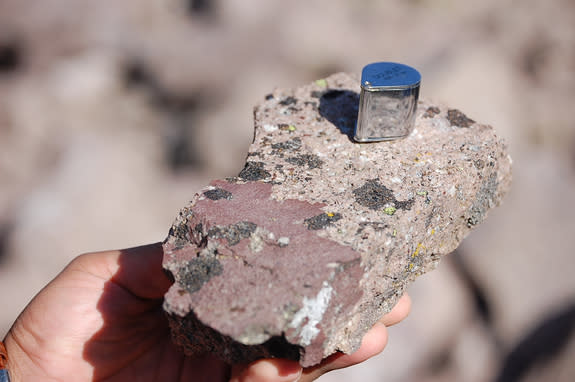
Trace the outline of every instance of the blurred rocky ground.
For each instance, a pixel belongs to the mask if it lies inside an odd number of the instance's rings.
[[[449,0],[297,0],[286,2],[259,0],[122,0],[48,0],[38,1],[0,0],[0,290],[4,291],[0,313],[1,336],[31,297],[71,259],[82,252],[131,246],[163,239],[179,208],[209,179],[235,174],[241,169],[252,134],[252,106],[275,87],[293,87],[338,71],[360,72],[364,64],[382,60],[403,62],[418,68],[423,74],[422,96],[460,108],[473,119],[494,125],[509,142],[514,162],[514,186],[504,203],[435,271],[421,278],[411,289],[414,307],[408,320],[390,330],[390,343],[383,354],[362,365],[324,377],[325,381],[564,381],[574,380],[575,338],[575,256],[575,124],[572,112],[575,99],[575,3],[571,0],[485,0],[481,2]]]

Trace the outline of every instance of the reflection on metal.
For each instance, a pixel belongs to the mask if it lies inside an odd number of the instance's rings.
[[[421,79],[420,73],[415,69],[403,64],[387,62],[379,62],[370,64],[364,67],[362,73],[359,112],[354,138],[358,142],[370,142],[390,140],[407,137],[413,129]]]

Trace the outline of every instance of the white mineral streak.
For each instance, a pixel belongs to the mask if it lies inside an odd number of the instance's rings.
[[[278,128],[276,125],[266,124],[263,127],[266,132],[273,132],[279,129]]]
[[[278,245],[284,247],[290,244],[290,238],[288,237],[279,237],[277,241]]]
[[[325,280],[321,289],[315,298],[310,298],[304,297],[303,302],[303,306],[294,316],[289,326],[293,328],[297,328],[305,322],[300,331],[301,344],[305,346],[310,345],[313,340],[320,332],[316,325],[320,322],[329,304],[332,294],[333,289]]]
[[[250,236],[250,240],[249,247],[251,251],[256,253],[261,251],[264,247],[265,243],[264,239],[265,237],[269,237],[269,232],[259,227],[257,227],[255,232]]]

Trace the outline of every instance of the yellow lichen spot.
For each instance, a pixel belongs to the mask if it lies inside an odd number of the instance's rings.
[[[335,214],[331,212],[330,212],[328,213],[327,214],[328,217],[333,217]]]
[[[431,235],[434,235],[436,231],[434,230],[436,229],[432,229],[431,231]]]
[[[397,235],[397,231],[395,228],[392,233],[392,237],[396,237]]]
[[[293,125],[289,125],[288,127],[288,131],[292,132],[295,131],[296,131],[296,127]]]
[[[384,208],[384,213],[391,216],[395,213],[397,209],[395,207],[391,206]]]
[[[410,263],[408,267],[408,268],[410,271],[413,270],[414,266],[415,266],[414,263]]]
[[[326,79],[319,79],[315,81],[315,84],[320,87],[324,87],[323,88],[327,87],[327,83]]]
[[[423,243],[418,243],[418,244],[413,254],[412,253],[412,258],[418,256],[421,249],[425,249],[425,247],[421,244]]]

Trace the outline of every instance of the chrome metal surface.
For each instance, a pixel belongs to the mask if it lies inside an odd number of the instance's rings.
[[[413,129],[421,79],[420,73],[415,69],[403,64],[388,62],[379,62],[370,64],[364,67],[362,73],[359,112],[354,138],[358,142],[370,142],[390,140],[407,137]]]

